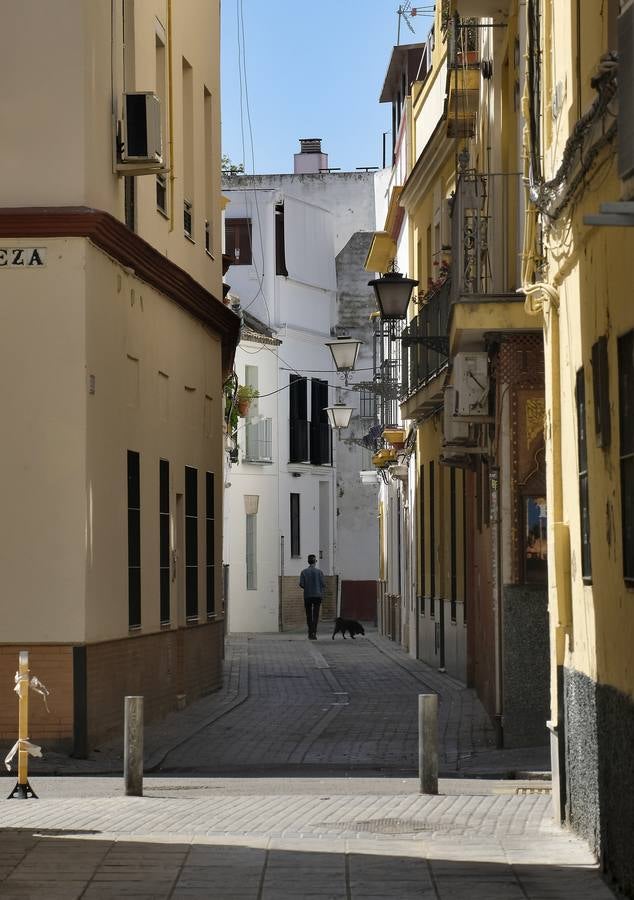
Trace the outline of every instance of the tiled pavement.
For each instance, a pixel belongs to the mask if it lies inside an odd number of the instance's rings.
[[[393,645],[378,639],[309,643],[298,635],[239,637],[230,642],[226,689],[146,730],[147,757],[159,774],[146,779],[144,798],[124,798],[120,778],[37,778],[37,760],[31,778],[42,799],[3,803],[0,838],[0,897],[173,898],[361,900],[427,898],[435,900],[555,900],[561,898],[604,900],[611,897],[585,844],[553,824],[547,782],[456,779],[481,758],[491,768],[519,767],[491,749],[491,728],[473,694],[445,676],[408,658]],[[439,797],[419,796],[413,775],[417,757],[416,696],[427,689],[439,691],[443,770],[455,777],[441,781]],[[117,768],[119,748],[113,743],[83,765]],[[72,762],[59,757],[52,764],[70,773]]]

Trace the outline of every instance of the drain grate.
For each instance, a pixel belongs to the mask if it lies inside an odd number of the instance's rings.
[[[395,818],[384,818],[371,820],[332,822],[322,822],[310,826],[314,828],[322,828],[330,830],[348,831],[383,834],[410,834],[427,831],[439,832],[452,830],[450,826],[439,824],[432,824],[419,820],[411,820]]]
[[[259,675],[259,678],[271,679],[273,678],[282,679],[280,678],[287,679],[291,678],[298,679],[306,679],[308,676],[304,674],[282,673],[274,673],[272,674],[267,674]]]
[[[152,792],[162,792],[197,791],[202,791],[223,790],[222,786],[204,785],[155,785],[147,787],[147,791]]]
[[[534,794],[543,795],[550,795],[552,792],[552,788],[548,787],[542,787],[536,788],[530,787],[525,787],[521,788],[517,788],[515,791],[516,795],[536,795]]]

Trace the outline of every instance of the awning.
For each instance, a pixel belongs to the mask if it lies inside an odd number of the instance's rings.
[[[389,233],[385,231],[379,231],[374,234],[364,265],[365,269],[370,272],[376,272],[383,273],[388,271],[391,261],[395,259],[396,255],[396,243]]]

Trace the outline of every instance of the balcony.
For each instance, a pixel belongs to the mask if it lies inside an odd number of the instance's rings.
[[[378,421],[381,426],[398,426],[401,420],[399,413],[399,399],[401,395],[401,346],[400,335],[403,327],[402,322],[383,320],[377,316],[374,326],[374,374],[373,381],[366,386],[376,396],[376,412]]]
[[[272,461],[272,418],[263,418],[255,420],[247,420],[245,427],[245,450],[244,461],[249,463],[264,464],[270,464]]]
[[[499,331],[534,331],[537,323],[524,311],[524,298],[516,292],[521,283],[520,259],[524,217],[524,194],[521,175],[517,174],[483,174],[468,170],[460,174],[452,208],[452,219],[451,353],[480,347],[484,333]]]
[[[452,208],[452,302],[463,296],[514,294],[519,285],[520,275],[521,229],[523,221],[524,196],[520,174],[481,174],[474,172],[467,172],[460,175]]]
[[[464,18],[470,17],[479,18],[489,18],[498,19],[509,14],[510,3],[509,0],[443,0],[443,12],[448,18],[456,13]]]
[[[451,138],[460,137],[473,137],[475,133],[476,119],[480,96],[480,69],[478,61],[475,65],[468,63],[463,68],[457,65],[449,68],[448,73],[447,126],[447,136]],[[477,58],[478,54],[474,52],[473,56]]]
[[[445,369],[448,363],[448,331],[451,306],[451,278],[447,279],[433,291],[427,293],[418,313],[402,331],[402,397],[409,398],[434,380],[439,373]],[[410,413],[420,413],[439,405],[442,398],[441,388],[426,392],[426,396],[418,398],[414,406],[406,401],[404,413],[408,418]]]
[[[480,101],[481,74],[478,30],[472,20],[464,19],[457,21],[451,20],[448,35],[447,107],[447,136],[451,138],[469,138],[475,135],[476,119]]]

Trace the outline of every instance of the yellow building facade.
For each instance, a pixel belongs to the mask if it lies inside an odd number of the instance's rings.
[[[0,649],[1,734],[14,739],[18,713],[10,691],[19,649],[30,649],[32,669],[51,691],[51,715],[33,706],[31,735],[45,744],[71,744],[78,756],[121,727],[124,694],[144,694],[147,720],[154,718],[217,687],[221,678],[223,625],[221,548],[223,443],[223,379],[233,362],[239,319],[222,304],[222,247],[220,191],[219,4],[168,0],[43,4],[28,1],[8,3],[3,10],[2,70],[15,87],[3,108],[12,125],[3,144],[0,213],[0,282],[5,350],[0,361],[6,390],[2,402],[7,435],[3,450],[4,556],[2,571],[4,627]]]
[[[634,309],[631,299],[631,259],[634,249],[632,160],[634,149],[629,122],[633,76],[631,42],[634,31],[634,7],[629,3],[580,4],[544,1],[527,12],[539,14],[539,29],[534,27],[533,44],[539,45],[543,60],[541,91],[527,91],[525,103],[531,125],[526,139],[531,159],[529,208],[544,237],[535,229],[526,245],[526,308],[543,321],[546,371],[546,437],[549,507],[552,511],[548,537],[551,668],[551,744],[557,814],[584,835],[627,896],[634,896],[631,838],[634,828],[631,750],[634,731],[634,672],[630,658],[634,631],[634,501],[632,411],[634,376]],[[544,127],[538,129],[532,111],[539,110]]]
[[[495,724],[498,744],[509,747],[548,743],[548,650],[545,467],[543,439],[544,377],[541,324],[524,309],[520,263],[524,226],[521,163],[522,132],[518,106],[527,31],[516,10],[507,9],[499,28],[489,20],[456,17],[457,10],[446,4],[436,4],[435,19],[408,96],[410,163],[397,196],[407,224],[408,252],[395,253],[400,267],[419,281],[399,336],[401,376],[400,413],[410,435],[398,459],[409,466],[409,507],[400,519],[416,586],[416,609],[400,639],[419,657],[475,687]],[[390,225],[389,209],[385,229],[375,237],[376,254],[368,257],[367,268],[377,269]],[[394,50],[391,65],[418,45]]]

